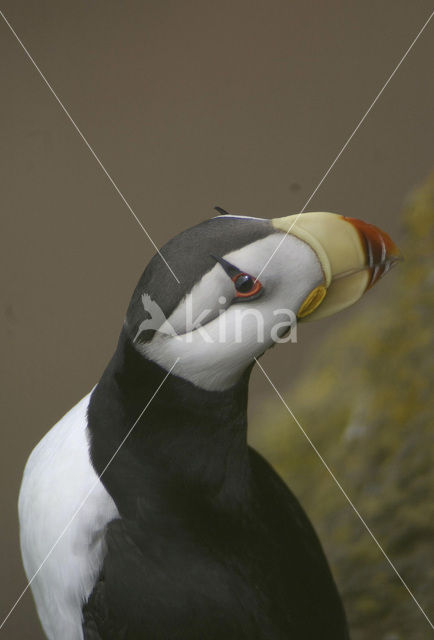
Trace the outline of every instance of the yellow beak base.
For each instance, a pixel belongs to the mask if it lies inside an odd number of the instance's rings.
[[[316,254],[321,265],[324,277],[323,285],[315,288],[303,302],[297,314],[299,318],[317,319],[331,315],[355,303],[400,257],[400,252],[389,236],[373,225],[337,214],[325,212],[312,212],[273,219],[272,224],[277,230],[294,235],[309,245]]]

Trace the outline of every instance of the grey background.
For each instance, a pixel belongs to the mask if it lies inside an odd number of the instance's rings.
[[[212,215],[215,203],[235,212],[271,218],[299,211],[432,10],[428,1],[317,2],[280,0],[201,2],[27,1],[5,0],[1,8],[158,246],[184,228]],[[2,496],[0,614],[5,616],[26,583],[19,556],[16,501],[25,459],[42,435],[95,384],[114,348],[130,294],[154,250],[4,23],[0,20],[1,100],[1,311],[2,373],[1,386],[2,441],[0,471]],[[328,210],[366,219],[383,227],[400,242],[399,212],[407,192],[428,174],[431,164],[433,28],[430,24],[307,209]],[[326,332],[339,330],[339,317],[300,328],[298,344],[274,349],[262,361],[290,403],[290,383],[315,356],[315,347]],[[3,630],[6,638],[42,638],[31,597],[27,592]],[[280,402],[258,371],[253,376],[251,412],[264,401]],[[385,280],[369,296],[380,304]]]

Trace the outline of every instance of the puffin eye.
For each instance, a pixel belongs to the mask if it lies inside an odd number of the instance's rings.
[[[227,274],[230,277],[234,284],[236,292],[235,299],[239,300],[246,299],[250,299],[258,296],[262,291],[262,286],[258,279],[255,278],[249,274],[242,271],[240,269],[223,258],[212,255],[210,256],[219,263]]]
[[[259,280],[255,280],[253,277],[246,273],[241,272],[236,275],[232,278],[236,291],[236,298],[251,298],[258,295],[262,288],[262,286]]]

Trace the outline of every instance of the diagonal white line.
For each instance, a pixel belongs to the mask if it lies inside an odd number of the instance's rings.
[[[1,10],[0,14],[3,19],[31,62],[46,85],[75,129],[80,136],[90,152],[116,191],[128,209],[159,255],[179,285],[180,281],[162,254],[146,229],[120,190],[96,153],[68,111],[27,49]]]
[[[0,625],[1,630],[23,597],[42,568],[79,513],[96,487],[100,482],[101,478],[111,464],[118,453],[143,415],[169,376],[180,359],[179,356],[158,386],[149,400],[109,460],[95,482],[91,487],[74,513],[52,546],[37,570],[33,575]]]
[[[432,629],[434,630],[433,624],[412,592],[388,556],[370,528],[352,501],[315,445],[294,414],[274,384],[265,370],[255,356],[255,361],[285,407],[305,437],[324,466],[347,501],[387,561],[390,566],[425,618]]]
[[[70,114],[7,19],[0,9],[0,14],[46,85],[68,118],[130,212],[160,256],[178,283],[181,283],[170,266],[133,210]],[[360,520],[411,597],[434,631],[434,626],[406,583],[397,570],[355,506],[312,441],[299,422],[257,359],[255,359],[259,367],[327,470],[342,493]],[[434,13],[434,10],[424,24],[401,59],[353,131],[327,170],[286,233],[256,278],[258,279],[271,260],[289,232],[321,186],[350,142],[415,44],[430,21]],[[132,426],[94,484],[89,491],[51,548],[47,555],[18,598],[0,625],[1,630],[45,563],[76,517],[99,482],[101,477],[105,472],[164,383],[180,359],[178,357]]]
[[[304,205],[300,212],[296,215],[294,220],[262,268],[255,280],[255,283],[271,261],[274,256],[295,224],[328,176],[339,159],[377,102],[392,79],[408,55],[434,15],[434,10],[430,15],[417,34],[406,51],[397,64],[368,108],[347,140],[340,150]]]

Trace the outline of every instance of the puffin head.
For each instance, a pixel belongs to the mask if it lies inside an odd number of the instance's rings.
[[[219,215],[182,232],[167,243],[149,262],[135,290],[127,312],[125,330],[135,349],[145,358],[169,370],[178,358],[175,374],[201,388],[211,391],[223,391],[235,385],[249,366],[273,344],[284,341],[297,321],[312,320],[331,315],[353,304],[400,259],[399,250],[387,235],[376,227],[358,220],[331,213],[313,212],[272,219],[266,219],[232,215]],[[167,261],[179,282],[164,262],[161,256]]]

